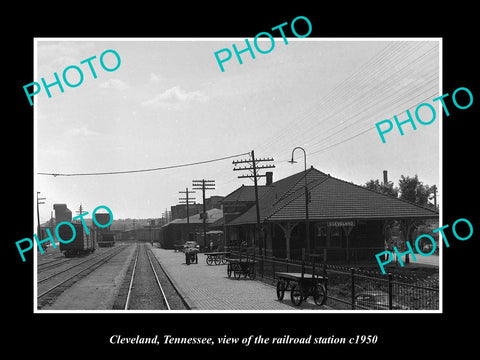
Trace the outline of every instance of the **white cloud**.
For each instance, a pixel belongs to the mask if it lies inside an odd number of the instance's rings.
[[[150,73],[150,75],[149,79],[150,83],[157,84],[161,82],[162,82],[163,78],[160,76],[156,74],[152,73]]]
[[[39,39],[37,45],[38,73],[39,77],[47,77],[52,76],[53,72],[57,72],[60,77],[65,67],[72,65],[80,66],[80,61],[99,54],[95,54],[95,43],[87,41],[46,41]]]
[[[99,84],[100,89],[101,88],[108,89],[125,90],[129,88],[129,85],[120,79],[112,78]]]
[[[141,103],[144,106],[156,106],[165,108],[170,109],[178,109],[183,105],[188,104],[194,102],[204,102],[208,100],[208,97],[201,92],[197,91],[188,92],[184,90],[177,86],[175,86],[159,94],[148,100],[146,100]]]

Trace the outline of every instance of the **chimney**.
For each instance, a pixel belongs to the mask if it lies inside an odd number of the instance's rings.
[[[266,177],[266,186],[268,186],[272,184],[273,182],[273,172],[267,172],[265,173]]]
[[[383,170],[383,180],[384,184],[387,184],[388,183],[388,179],[387,170]]]

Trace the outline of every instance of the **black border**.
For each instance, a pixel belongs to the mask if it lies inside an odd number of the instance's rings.
[[[282,355],[299,354],[312,351],[320,355],[328,353],[339,354],[344,350],[352,351],[355,355],[376,353],[388,356],[397,353],[407,356],[426,354],[460,345],[462,350],[473,347],[475,323],[472,330],[467,326],[475,311],[475,254],[478,223],[474,209],[476,202],[474,137],[475,122],[478,118],[478,86],[472,79],[478,75],[476,56],[474,6],[457,2],[446,8],[441,4],[424,6],[404,2],[386,6],[341,3],[337,9],[322,3],[295,8],[293,4],[276,4],[260,10],[259,4],[225,3],[210,7],[200,4],[196,10],[186,3],[177,11],[161,3],[138,4],[112,3],[102,9],[96,3],[77,6],[32,5],[15,13],[17,22],[1,25],[7,35],[8,55],[3,56],[4,70],[7,75],[6,125],[4,153],[8,200],[4,202],[4,227],[8,229],[4,241],[8,268],[7,272],[4,316],[12,315],[7,328],[6,346],[17,351],[25,351],[27,346],[37,353],[56,354],[61,356],[107,354],[115,355],[140,354],[163,356],[165,349],[173,356],[187,351],[196,356],[201,353],[213,352],[216,356],[225,351],[232,353],[248,352],[257,354],[275,351]],[[250,37],[300,15],[308,17],[314,27],[310,37],[443,37],[443,89],[449,93],[461,86],[469,88],[475,97],[472,107],[463,111],[455,109],[450,117],[444,117],[443,137],[443,192],[444,224],[452,224],[457,218],[467,218],[474,224],[474,237],[465,242],[451,241],[451,247],[444,250],[443,284],[444,296],[444,314],[189,314],[33,314],[33,260],[31,254],[23,264],[13,242],[32,235],[33,203],[33,111],[26,100],[22,86],[33,81],[33,37]],[[288,334],[292,336],[331,336],[379,335],[377,345],[347,346],[264,346],[260,347],[226,346],[158,346],[110,345],[109,338],[113,334],[150,336],[168,334],[180,336],[223,336],[242,337],[250,335],[277,336]]]

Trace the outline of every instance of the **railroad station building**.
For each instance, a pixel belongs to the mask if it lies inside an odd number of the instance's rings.
[[[269,174],[266,185],[258,187],[261,232],[260,236],[255,236],[257,217],[254,190],[254,186],[242,186],[228,195],[222,200],[224,217],[225,240],[227,246],[235,247],[242,245],[255,247],[259,253],[280,258],[300,259],[303,253],[320,255],[324,262],[375,259],[375,254],[385,250],[385,240],[389,236],[386,225],[388,221],[395,220],[408,223],[414,220],[438,219],[438,212],[403,200],[398,198],[380,193],[331,176],[312,167],[306,171],[306,177],[304,171],[274,182]],[[309,243],[306,242],[306,219],[305,186],[308,190]]]
[[[167,249],[173,249],[177,245],[182,245],[187,241],[196,241],[200,245],[202,250],[211,247],[210,243],[217,248],[223,248],[224,244],[223,239],[223,209],[213,208],[206,211],[207,215],[205,221],[208,229],[207,232],[207,239],[203,240],[203,222],[204,220],[201,213],[189,216],[188,220],[185,218],[175,219],[166,224],[161,227],[159,243],[161,247]]]

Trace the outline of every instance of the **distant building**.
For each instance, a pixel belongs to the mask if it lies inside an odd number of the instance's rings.
[[[171,220],[186,218],[187,216],[187,208],[186,204],[179,204],[177,205],[171,206]],[[201,204],[190,204],[188,210],[189,216],[197,214],[201,212],[203,208]]]
[[[66,204],[54,204],[55,218],[56,224],[57,224],[64,221],[71,222],[72,220],[72,212],[68,209]]]
[[[171,220],[187,218],[187,204],[179,204],[177,205],[171,206]],[[212,196],[205,199],[205,206],[207,211],[215,208],[220,210],[222,207],[221,201],[223,200],[224,196]],[[190,204],[188,208],[188,215],[190,216],[198,214],[203,212],[203,204],[199,203]]]
[[[206,207],[207,210],[210,210],[216,208],[216,209],[220,209],[222,208],[222,204],[221,202],[224,198],[224,196],[219,196],[215,195],[205,199]]]
[[[176,219],[161,227],[160,238],[160,246],[167,249],[173,249],[175,245],[179,245],[183,244],[187,241],[197,241],[203,249],[210,246],[210,240],[214,241],[214,246],[218,248],[223,248],[224,244],[222,227],[223,211],[217,208],[213,208],[207,211],[207,217],[206,222],[208,226],[207,237],[206,241],[203,238],[203,220],[200,214],[201,213],[189,216],[188,223],[186,218]]]

